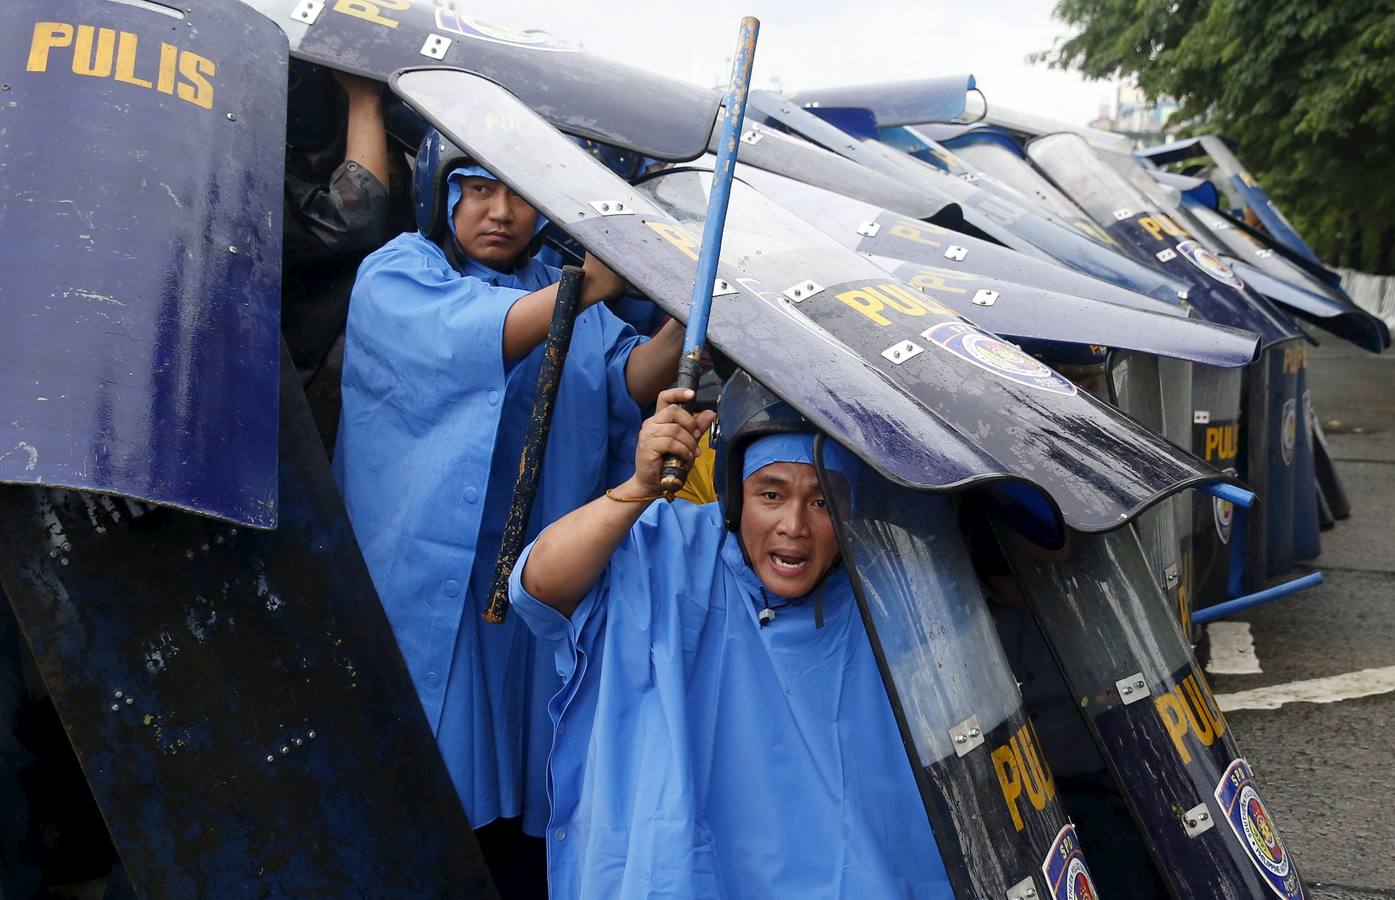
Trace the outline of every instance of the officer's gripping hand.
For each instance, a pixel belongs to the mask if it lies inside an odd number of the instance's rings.
[[[635,457],[635,486],[643,496],[656,496],[661,494],[662,469],[665,456],[672,455],[691,465],[696,455],[699,440],[711,425],[716,415],[711,411],[704,411],[695,416],[679,405],[691,401],[695,395],[691,389],[671,388],[660,393],[657,400],[657,412],[643,424],[639,434]]]

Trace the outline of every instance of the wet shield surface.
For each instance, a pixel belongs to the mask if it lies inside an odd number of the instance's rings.
[[[951,881],[959,898],[1050,896],[1045,885],[1060,880],[1054,867],[1062,833],[1069,827],[1056,794],[1055,783],[998,640],[959,530],[952,500],[942,495],[911,493],[887,481],[843,448],[821,439],[819,454],[820,477],[867,630]]]
[[[1189,320],[1184,309],[1015,252],[929,222],[919,221],[765,171],[738,167],[738,177],[848,249],[869,256],[882,268],[993,333],[1018,339],[1132,349],[1223,366],[1246,365],[1258,352],[1255,338]]]
[[[1093,531],[1117,526],[1166,494],[1220,475],[1137,424],[1084,395],[1046,367],[877,269],[875,265],[836,246],[803,244],[809,226],[785,214],[800,237],[793,245],[788,232],[766,234],[747,249],[738,250],[739,230],[729,230],[708,336],[715,346],[888,477],[908,486],[940,488],[999,478],[1024,480],[1042,490],[1070,526]],[[700,231],[673,217],[691,205],[706,206],[696,172],[684,193],[667,207],[619,180],[501,89],[485,80],[459,71],[420,70],[395,77],[394,89],[534,205],[671,313],[685,318]],[[803,280],[771,284],[740,260],[757,252],[770,278],[806,273]],[[820,289],[805,296],[805,279]]]
[[[538,29],[516,30],[491,21],[491,8],[512,19],[517,15],[488,4],[456,4],[459,12],[425,0],[326,0],[317,3],[292,0],[244,0],[280,25],[290,38],[293,56],[384,81],[397,69],[436,63],[468,69],[501,83],[560,130],[667,160],[687,160],[705,152],[721,99],[717,92],[589,54],[564,37]]]
[[[283,369],[280,475],[281,523],[274,532],[248,530],[183,512],[82,492],[12,485],[0,489],[0,576],[133,884],[144,896],[494,896],[493,888],[359,552],[291,365]]]
[[[1186,640],[1154,583],[1138,541],[1128,528],[1105,535],[1073,535],[1068,558],[1049,561],[1010,531],[1000,530],[1005,552],[1064,679],[1083,712],[1091,734],[1173,894],[1181,898],[1260,898],[1274,893],[1283,898],[1304,897],[1302,881],[1270,817]],[[1246,827],[1263,835],[1258,842],[1243,832]]]
[[[751,109],[818,144],[883,175],[963,206],[965,221],[984,236],[1042,260],[1056,260],[1080,272],[1163,300],[1174,301],[1183,284],[1077,233],[1073,228],[1037,214],[1023,201],[983,190],[971,181],[951,176],[928,164],[875,141],[860,141],[785,101],[758,91],[751,94]],[[747,160],[756,165],[799,179],[802,173],[784,168],[781,159],[773,155],[766,159]],[[841,190],[840,184],[819,182],[810,182],[835,191]]]
[[[1258,333],[1264,346],[1301,335],[1290,319],[1247,289],[1243,281],[1211,250],[1155,206],[1136,188],[1106,164],[1079,135],[1062,133],[1035,139],[1027,144],[1027,154],[1035,165],[1101,225],[1117,243],[1141,261],[1158,268],[1187,283],[1187,300],[1209,321]]]
[[[95,0],[18,0],[7,5],[0,51],[9,62],[3,99],[5,162],[0,168],[0,241],[10,262],[0,292],[7,319],[0,342],[0,482],[62,486],[122,495],[265,528],[276,524],[276,423],[286,43],[272,23],[237,3],[204,4],[181,13]]]

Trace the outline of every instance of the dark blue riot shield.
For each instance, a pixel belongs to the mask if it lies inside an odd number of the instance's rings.
[[[1205,206],[1187,204],[1187,208],[1234,260],[1231,264],[1248,284],[1263,295],[1283,305],[1296,315],[1367,350],[1380,352],[1391,344],[1389,329],[1383,320],[1358,307],[1338,286],[1325,282],[1310,271],[1292,261],[1262,239],[1215,210]]]
[[[780,197],[797,205],[798,217],[762,198],[743,182],[733,186],[733,214],[724,235],[724,246],[739,268],[769,285],[808,277],[823,285],[876,277],[878,270],[892,272],[937,303],[997,334],[1036,341],[1121,347],[1223,365],[1245,365],[1257,351],[1255,337],[1191,320],[1179,308],[1100,283],[1098,293],[1128,302],[1129,306],[1068,294],[1071,286],[1095,293],[1092,280],[1048,263],[1040,263],[993,244],[968,238],[929,222],[916,221],[827,192],[809,196],[816,188],[785,179]],[[701,228],[706,207],[684,201],[703,199],[711,174],[695,167],[661,172],[640,185],[687,227]],[[779,234],[778,244],[799,249],[804,263],[783,259],[779,251],[763,244]],[[756,182],[778,190],[774,175],[759,172]],[[898,252],[904,259],[888,259],[873,254]],[[871,265],[850,250],[872,256]]]
[[[847,248],[870,257],[877,265],[990,331],[1016,339],[1134,349],[1216,365],[1246,365],[1257,353],[1256,339],[1187,320],[1184,309],[1006,249],[934,224],[916,220],[762,170],[740,167],[737,175],[783,207]],[[757,233],[768,226],[769,213],[760,208],[744,209],[738,220]],[[809,235],[805,243],[817,243],[819,236]]]
[[[1263,589],[1271,576],[1287,573],[1295,561],[1313,558],[1320,550],[1311,405],[1307,387],[1307,346],[1294,340],[1266,350],[1260,362],[1251,368],[1246,391],[1246,408],[1250,422],[1249,434],[1264,436],[1246,446],[1244,478],[1250,483],[1266,485],[1263,505],[1248,516],[1248,559],[1243,583],[1232,580],[1233,594]]]
[[[1162,269],[1187,283],[1187,300],[1209,321],[1258,333],[1264,346],[1302,336],[1295,324],[1257,295],[1246,291],[1244,284],[1217,255],[1150,202],[1141,192],[1106,164],[1080,136],[1062,132],[1037,138],[1027,144],[1027,155],[1038,168],[1106,230],[1116,242],[1142,262]]]
[[[361,557],[293,369],[283,355],[279,460],[280,525],[273,532],[243,529],[200,516],[93,493],[38,487],[0,488],[0,576],[132,882],[146,896],[494,896],[493,888]]]
[[[281,26],[289,36],[292,55],[333,68],[385,81],[392,72],[405,67],[438,63],[475,71],[501,83],[560,130],[665,160],[687,160],[705,151],[721,99],[717,92],[585,53],[576,45],[541,30],[516,30],[492,22],[488,6],[474,3],[462,12],[424,0],[330,0],[311,2],[292,0],[244,0]]]
[[[816,282],[825,270],[835,277],[867,262],[844,250],[845,260],[782,243],[772,234],[756,251],[809,273],[807,278],[776,286],[744,274],[735,255],[720,268],[720,295],[713,302],[708,336],[715,346],[888,477],[904,485],[937,488],[1002,478],[1024,481],[1041,490],[1068,524],[1090,531],[1115,527],[1173,491],[1222,477],[1168,442],[1097,402],[1016,348],[978,329],[919,292],[875,269],[853,282]],[[672,314],[685,317],[698,247],[695,233],[655,200],[619,180],[497,85],[477,76],[451,70],[421,70],[395,75],[393,89],[510,186]]]
[[[1296,866],[1283,843],[1188,644],[1153,581],[1143,551],[1130,528],[1103,535],[1073,535],[1067,553],[1050,558],[1008,530],[999,529],[1005,553],[1062,678],[1085,721],[1090,734],[1172,894],[1185,900],[1225,897],[1304,897],[1303,885]],[[1091,820],[1076,816],[1083,835]],[[1058,777],[1069,811],[1071,797]]]
[[[790,130],[877,173],[962,206],[966,223],[979,235],[1043,260],[1053,259],[1080,272],[1163,300],[1175,300],[1185,284],[1078,234],[1074,229],[1033,212],[1022,202],[979,189],[973,182],[955,177],[878,142],[859,140],[777,97],[753,91],[750,101],[753,109]],[[798,179],[809,180],[810,166],[793,166],[782,152],[742,157],[747,163]],[[841,183],[810,182],[830,190],[846,193]]]
[[[1147,170],[1130,155],[1100,151],[1099,157],[1185,230],[1224,255],[1220,257],[1248,287],[1292,313],[1373,352],[1380,352],[1389,344],[1389,330],[1382,320],[1357,307],[1339,286],[1321,279],[1300,261],[1296,262],[1245,227],[1207,206],[1184,201],[1177,187],[1165,185],[1157,178],[1158,170]]]
[[[1219,186],[1228,195],[1234,198],[1233,208],[1249,208],[1276,239],[1294,252],[1314,263],[1320,264],[1320,260],[1259,186],[1233,152],[1225,139],[1218,135],[1204,135],[1143,150],[1138,155],[1160,165],[1192,158],[1209,156],[1219,170],[1222,182]]]
[[[1055,841],[1068,824],[1056,795],[1055,783],[1000,645],[961,536],[952,500],[942,495],[906,492],[833,442],[819,440],[818,467],[842,553],[947,871],[958,898],[1068,896],[1051,890]]]
[[[8,324],[0,333],[0,482],[82,488],[190,510],[257,527],[275,526],[278,320],[286,50],[284,36],[255,12],[233,2],[194,9],[84,0],[8,4],[0,51],[11,63],[4,77],[5,164],[0,167],[0,241],[10,262],[0,288]]]
[[[1186,561],[1192,587],[1189,606],[1196,609],[1216,604],[1240,592],[1231,590],[1231,564],[1246,553],[1246,535],[1250,518],[1261,513],[1257,508],[1242,509],[1218,497],[1196,495],[1191,498],[1192,513],[1191,542]],[[1242,413],[1244,377],[1240,371],[1197,366],[1192,370],[1192,409],[1190,444],[1191,450],[1219,469],[1239,475],[1248,474],[1243,455],[1249,422]]]

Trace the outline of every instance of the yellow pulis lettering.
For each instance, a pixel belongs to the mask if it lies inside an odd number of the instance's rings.
[[[34,27],[26,70],[30,72],[47,72],[49,53],[55,47],[69,47],[73,39],[73,28],[71,24],[52,22],[37,22]]]
[[[116,33],[113,29],[103,28],[97,29],[90,25],[78,25],[73,53],[72,70],[75,74],[94,77],[109,77],[112,73],[115,51]]]
[[[213,61],[194,53],[188,51],[181,53],[178,61],[179,73],[187,82],[177,86],[177,94],[180,98],[205,109],[212,108],[214,92],[213,86],[205,76],[211,77],[216,74],[216,65]]]
[[[388,28],[397,28],[399,23],[382,15],[382,9],[397,11],[407,10],[410,6],[409,0],[336,0],[333,10]]]

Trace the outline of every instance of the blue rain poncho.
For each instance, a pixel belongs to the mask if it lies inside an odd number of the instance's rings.
[[[505,274],[466,258],[464,274],[454,271],[440,248],[418,233],[400,235],[364,260],[353,290],[346,331],[342,417],[333,465],[358,542],[450,774],[473,826],[523,814],[525,831],[540,835],[547,820],[545,767],[551,732],[545,704],[561,685],[548,653],[538,653],[531,633],[514,619],[495,626],[481,621],[508,512],[543,352],[541,346],[515,364],[504,363],[502,337],[505,318],[516,299],[558,281],[560,272],[532,259]],[[618,472],[630,472],[641,411],[628,393],[624,369],[638,337],[599,303],[578,315],[560,386],[529,534],[599,495]],[[474,167],[452,174],[449,210],[459,197],[455,174],[489,174]]]
[[[550,892],[554,900],[633,898],[878,898],[953,898],[951,890],[845,571],[836,568],[825,584],[823,628],[815,628],[813,602],[785,607],[765,629],[756,623],[762,588],[733,535],[722,527],[718,504],[656,503],[645,512],[614,553],[603,575],[569,619],[529,595],[520,583],[528,552],[514,569],[510,590],[514,613],[556,650],[557,667],[566,684],[548,706],[556,730],[549,769],[552,816],[547,833]]]

